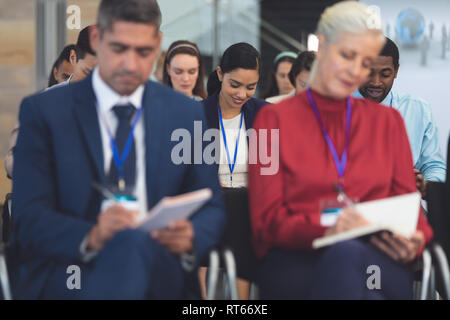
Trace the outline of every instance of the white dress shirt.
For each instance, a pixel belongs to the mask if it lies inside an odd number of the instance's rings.
[[[110,147],[110,139],[108,133],[108,128],[113,136],[119,123],[113,110],[114,105],[131,103],[138,111],[142,106],[142,101],[144,90],[144,85],[140,85],[130,96],[120,96],[103,81],[99,74],[98,67],[93,72],[92,80],[93,90],[96,97],[96,105],[102,143],[105,177],[109,172],[112,156],[112,151]],[[146,173],[145,160],[145,141],[143,113],[140,118],[136,125],[134,132],[134,137],[136,156],[136,182],[133,195],[137,199],[139,206],[138,222],[147,215]],[[87,243],[88,237],[86,236],[80,246],[80,251],[83,261],[87,262],[94,258],[97,252],[87,252]],[[108,204],[108,200],[104,200],[101,207],[104,210]]]
[[[108,133],[108,128],[113,136],[117,128],[118,122],[117,118],[112,108],[117,105],[122,105],[130,103],[138,110],[142,107],[142,101],[144,90],[144,85],[140,85],[130,96],[120,96],[103,81],[99,74],[98,68],[95,68],[92,79],[94,93],[97,100],[96,104],[103,149],[104,167],[105,176],[109,173],[112,156],[112,151],[110,145],[110,139]],[[147,210],[146,182],[145,179],[146,175],[145,164],[145,140],[143,119],[144,115],[142,114],[134,130],[134,136],[136,155],[136,184],[133,193],[139,203],[139,220],[145,217]]]

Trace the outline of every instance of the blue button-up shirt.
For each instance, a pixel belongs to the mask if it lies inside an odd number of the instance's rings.
[[[425,101],[408,94],[400,94],[391,90],[381,104],[397,109],[403,117],[412,150],[413,160],[415,167],[421,171],[425,180],[442,182],[445,181],[446,171],[446,164],[440,150],[438,130],[434,119],[430,105]],[[362,98],[362,96],[357,90],[354,94],[355,97]]]

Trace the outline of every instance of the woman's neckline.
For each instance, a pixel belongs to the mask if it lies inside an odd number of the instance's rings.
[[[320,93],[314,89],[310,88],[314,102],[319,110],[339,112],[345,111],[347,106],[347,99],[348,97],[340,99],[333,99],[333,98]],[[311,103],[310,102],[308,98],[306,90],[305,89],[304,95],[305,93],[305,97],[308,102],[309,105]],[[350,103],[353,103],[352,99]]]

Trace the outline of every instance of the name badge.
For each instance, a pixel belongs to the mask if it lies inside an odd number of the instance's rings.
[[[342,213],[343,209],[343,207],[341,203],[336,199],[332,199],[328,200],[324,200],[321,204],[321,215],[320,222],[322,226],[329,227],[333,226],[336,222],[338,218],[338,216]]]
[[[111,207],[115,205],[119,205],[126,209],[126,210],[135,211],[139,211],[139,203],[136,198],[130,197],[131,196],[119,195],[115,195],[115,199],[106,199],[102,201],[101,209],[101,213],[102,212],[106,211],[109,207]]]
[[[320,220],[321,226],[329,227],[333,226],[336,222],[340,214],[343,212],[345,205],[344,201],[340,200],[336,197],[337,198],[326,199],[322,199],[319,204],[321,215]],[[351,199],[354,203],[358,202],[358,199]]]

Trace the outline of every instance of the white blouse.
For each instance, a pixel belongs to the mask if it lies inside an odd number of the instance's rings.
[[[231,178],[230,169],[228,163],[227,154],[223,137],[221,126],[219,122],[220,136],[220,149],[219,180],[222,186],[235,188],[238,187],[247,187],[248,157],[248,148],[245,124],[244,118],[242,121],[242,127],[240,131],[239,130],[241,115],[241,114],[231,119],[222,119],[225,131],[230,161],[232,163],[233,163],[238,133],[240,134],[239,143],[237,151],[236,163],[233,172],[231,182],[230,176]]]

